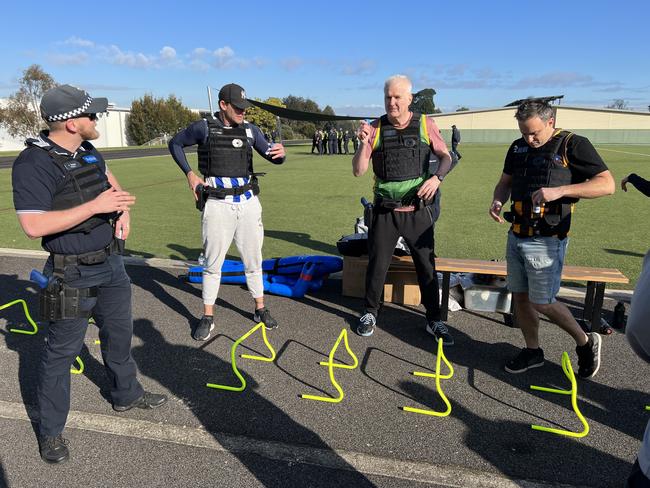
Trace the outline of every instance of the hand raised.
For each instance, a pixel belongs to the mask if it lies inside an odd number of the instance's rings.
[[[119,211],[125,212],[129,210],[131,206],[135,203],[136,197],[128,192],[127,191],[119,190],[119,191],[114,188],[110,188],[96,197],[91,203],[93,204],[93,213],[96,214],[109,213]]]

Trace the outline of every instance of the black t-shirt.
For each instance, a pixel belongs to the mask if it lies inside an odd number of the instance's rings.
[[[574,134],[568,139],[566,150],[568,165],[572,175],[571,184],[576,184],[581,183],[608,169],[606,165],[589,140],[585,137]],[[545,152],[549,150],[548,146],[554,143],[551,139],[543,146],[539,148],[530,147],[522,137],[512,143],[507,153],[504,164],[503,173],[513,175],[514,170],[513,165],[514,156],[517,147],[527,147],[527,153]],[[567,216],[553,231],[553,234],[564,235],[569,232],[571,216]]]
[[[42,132],[38,139],[30,140],[34,143],[21,152],[13,164],[12,179],[14,205],[17,214],[26,213],[44,213],[52,210],[52,203],[58,187],[63,183],[64,173],[49,155],[48,150],[53,148],[59,153],[74,156],[50,140],[47,136],[47,132]],[[80,254],[98,250],[107,246],[112,240],[113,231],[110,224],[106,223],[98,226],[87,233],[80,232],[70,233],[63,232],[42,237],[42,247],[47,251],[60,254]],[[96,163],[102,171],[106,172],[106,164],[100,153],[87,142],[88,148],[80,147],[77,151],[87,151],[96,157]]]

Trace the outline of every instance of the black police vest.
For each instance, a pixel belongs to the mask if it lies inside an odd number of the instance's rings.
[[[66,210],[81,205],[94,199],[100,194],[111,187],[105,173],[101,171],[97,164],[97,157],[89,151],[94,147],[89,143],[85,141],[82,145],[86,151],[77,152],[75,156],[60,154],[53,148],[47,148],[36,145],[35,146],[47,151],[50,156],[64,174],[64,179],[56,188],[52,203],[52,210]],[[109,223],[111,218],[115,217],[117,213],[97,214],[74,227],[65,231],[65,233],[87,232],[103,224]]]
[[[567,144],[573,133],[566,131],[559,131],[543,146],[542,150],[533,150],[521,139],[521,145],[514,146],[512,183],[511,192],[513,223],[513,232],[518,235],[528,236],[537,235],[555,235],[555,230],[561,222],[570,217],[574,204],[579,199],[566,197],[546,204],[536,212],[532,203],[531,195],[541,188],[549,188],[570,185],[572,181],[572,174],[569,167],[566,153]],[[569,226],[565,224],[566,229],[561,237],[565,236]]]
[[[197,152],[200,172],[206,177],[212,176],[216,177],[220,176],[237,178],[242,177],[250,177],[253,173],[253,157],[252,148],[248,140],[244,123],[237,127],[225,127],[217,123],[213,116],[207,119],[208,129],[208,136],[205,142],[198,145]]]
[[[421,114],[413,113],[410,123],[405,129],[398,129],[389,121],[386,115],[382,116],[380,120],[380,146],[372,151],[373,170],[376,176],[385,181],[403,181],[420,177],[427,172],[429,161],[429,146],[420,140],[420,122]]]

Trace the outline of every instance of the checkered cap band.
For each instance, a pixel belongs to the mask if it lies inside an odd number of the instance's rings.
[[[88,109],[94,99],[90,96],[87,96],[86,100],[83,105],[73,110],[60,114],[45,117],[45,120],[49,122],[63,121],[80,116]]]

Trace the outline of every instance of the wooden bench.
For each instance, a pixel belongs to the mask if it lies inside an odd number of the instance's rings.
[[[574,266],[564,266],[562,274],[562,280],[578,281],[587,281],[587,287],[582,318],[592,324],[599,326],[604,297],[605,283],[629,283],[629,279],[617,269]],[[466,273],[485,274],[505,277],[507,274],[506,261],[491,261],[468,259],[436,258],[436,270],[442,274],[441,318],[447,321],[450,277],[451,273]],[[351,296],[362,296],[365,285],[365,270],[367,266],[367,256],[357,257],[345,256],[343,272],[343,294]],[[393,278],[392,283],[387,282],[385,289],[385,294],[395,286],[417,286],[417,279],[413,262],[410,256],[398,257],[394,255],[389,270],[389,277],[393,276],[400,277],[397,284]],[[361,294],[359,295],[359,272],[362,268],[363,272]],[[408,304],[418,304],[412,301]],[[419,303],[419,292],[417,297]]]

